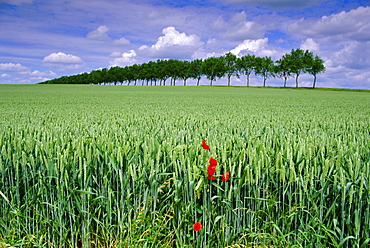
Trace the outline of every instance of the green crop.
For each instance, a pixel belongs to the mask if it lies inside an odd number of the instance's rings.
[[[0,85],[0,246],[45,247],[311,247],[367,247],[370,243],[370,191],[369,187],[370,169],[370,92],[214,87],[147,87],[68,85]],[[207,164],[211,156],[218,160],[216,176],[219,180],[207,181]],[[230,171],[230,179],[226,182],[221,181],[220,174]],[[203,229],[194,233],[192,225],[197,222],[202,223]],[[207,140],[210,151],[202,149],[201,140]]]

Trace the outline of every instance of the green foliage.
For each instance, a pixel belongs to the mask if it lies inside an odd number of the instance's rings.
[[[247,55],[239,58],[230,52],[220,57],[212,57],[205,59],[196,59],[192,61],[182,61],[173,59],[152,61],[138,65],[136,64],[122,68],[118,67],[106,68],[95,70],[90,73],[84,73],[67,77],[65,76],[40,83],[43,84],[108,84],[113,83],[115,86],[119,81],[122,85],[125,81],[129,86],[133,80],[136,86],[137,80],[141,80],[143,85],[147,85],[156,86],[159,80],[159,85],[165,86],[167,78],[171,78],[170,86],[176,85],[176,80],[182,79],[184,86],[189,78],[196,79],[198,87],[201,77],[204,76],[210,80],[210,86],[217,79],[227,76],[228,80],[227,86],[231,86],[231,77],[234,76],[240,77],[240,73],[247,75],[247,86],[249,86],[249,78],[252,72],[263,77],[263,85],[265,88],[267,78],[276,76],[285,78],[284,85],[285,88],[287,78],[293,74],[296,74],[296,85],[298,88],[298,76],[303,72],[308,72],[314,76],[313,88],[315,87],[317,74],[326,70],[322,59],[316,55],[314,59],[312,52],[304,51],[300,49],[296,49],[290,54],[286,54],[279,60],[274,63],[269,56],[262,58],[251,55]]]
[[[237,70],[243,73],[247,76],[247,86],[249,86],[250,80],[250,78],[249,78],[251,74],[256,68],[256,57],[253,55],[247,55],[239,58],[237,58],[236,62]]]
[[[287,78],[294,74],[296,75],[296,88],[299,85],[298,80],[300,74],[306,72],[311,73],[314,77],[313,88],[315,88],[316,80],[316,75],[321,72],[325,72],[325,66],[323,65],[324,61],[319,57],[317,55],[314,57],[313,53],[308,51],[309,50],[304,51],[301,49],[292,49],[291,54],[285,54],[280,60],[276,61],[277,66],[276,69],[277,75],[284,78],[284,87],[286,86],[286,82]]]
[[[310,60],[309,65],[306,69],[306,71],[314,76],[313,88],[315,88],[316,80],[316,76],[317,74],[325,71],[324,61],[318,56],[315,56],[313,59],[313,55],[308,59]]]
[[[212,87],[212,83],[215,79],[223,77],[227,71],[226,62],[222,57],[217,58],[215,57],[211,57],[209,58],[208,58],[203,61],[201,70],[203,75],[204,75],[210,80],[210,84]]]
[[[369,92],[215,87],[121,87],[77,85],[0,85],[0,198],[0,244],[27,247],[258,247],[368,247],[370,234],[370,187]],[[216,177],[225,171],[230,172],[230,181],[208,181],[206,169],[210,155],[219,161]],[[193,231],[193,223],[200,221],[204,228],[198,232]],[[203,150],[200,142],[206,138],[211,151]]]
[[[239,76],[238,73],[238,68],[236,63],[237,59],[237,56],[231,53],[232,52],[227,52],[222,58],[225,62],[225,74],[227,75],[228,79],[228,86],[230,86],[230,80],[233,75]]]
[[[262,57],[264,58],[257,57],[255,61],[255,71],[256,75],[261,75],[263,78],[263,87],[265,87],[267,78],[273,77],[275,74],[275,68],[273,60],[272,61],[271,57]]]

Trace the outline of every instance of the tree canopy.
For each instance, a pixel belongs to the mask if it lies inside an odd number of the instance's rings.
[[[229,52],[222,56],[218,57],[211,57],[204,59],[197,59],[190,61],[185,60],[161,59],[140,64],[136,64],[124,67],[114,67],[101,69],[70,76],[66,76],[42,82],[42,84],[112,84],[116,85],[117,83],[130,85],[132,83],[137,86],[137,81],[141,81],[141,85],[162,86],[166,86],[167,79],[170,79],[170,85],[175,86],[177,80],[182,80],[185,87],[189,78],[197,80],[197,87],[202,77],[207,78],[212,86],[214,81],[227,76],[227,85],[231,86],[231,77],[236,76],[245,75],[247,79],[247,87],[250,83],[250,76],[254,71],[254,74],[263,78],[263,86],[266,86],[266,82],[268,78],[284,78],[284,88],[288,78],[295,75],[296,88],[299,86],[299,76],[303,73],[308,73],[314,76],[313,84],[313,88],[316,86],[317,74],[325,71],[324,61],[318,56],[307,50],[297,49],[292,49],[290,53],[283,55],[281,59],[274,61],[269,57],[257,57],[254,55],[247,55],[239,57]]]

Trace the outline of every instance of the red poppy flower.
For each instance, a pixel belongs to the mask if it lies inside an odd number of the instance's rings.
[[[210,147],[206,144],[206,140],[204,140],[203,139],[202,144],[203,149],[208,150],[210,150]]]
[[[210,175],[206,178],[209,180],[216,180],[216,177]]]
[[[211,165],[212,164],[208,165],[207,169],[208,175],[213,175],[216,171],[216,167]]]
[[[210,165],[212,165],[214,167],[216,167],[218,165],[217,160],[212,157],[211,156],[209,161]]]
[[[200,222],[196,222],[193,227],[194,231],[198,232],[198,231],[202,230],[202,224]]]
[[[230,174],[229,172],[225,172],[227,173],[223,173],[222,176],[222,181],[226,182],[227,181],[229,180]]]

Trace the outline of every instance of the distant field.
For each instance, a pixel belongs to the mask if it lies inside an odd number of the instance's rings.
[[[330,90],[224,87],[163,87],[68,85],[0,85],[0,217],[0,246],[7,244],[14,246],[33,247],[253,247],[368,247],[370,243],[370,91],[340,91]],[[207,166],[212,155],[218,162],[214,180],[207,180]],[[202,230],[195,232],[192,225],[197,222],[202,223]],[[221,175],[226,172],[230,173],[229,181],[221,181]],[[207,140],[209,151],[202,148],[202,140]]]

